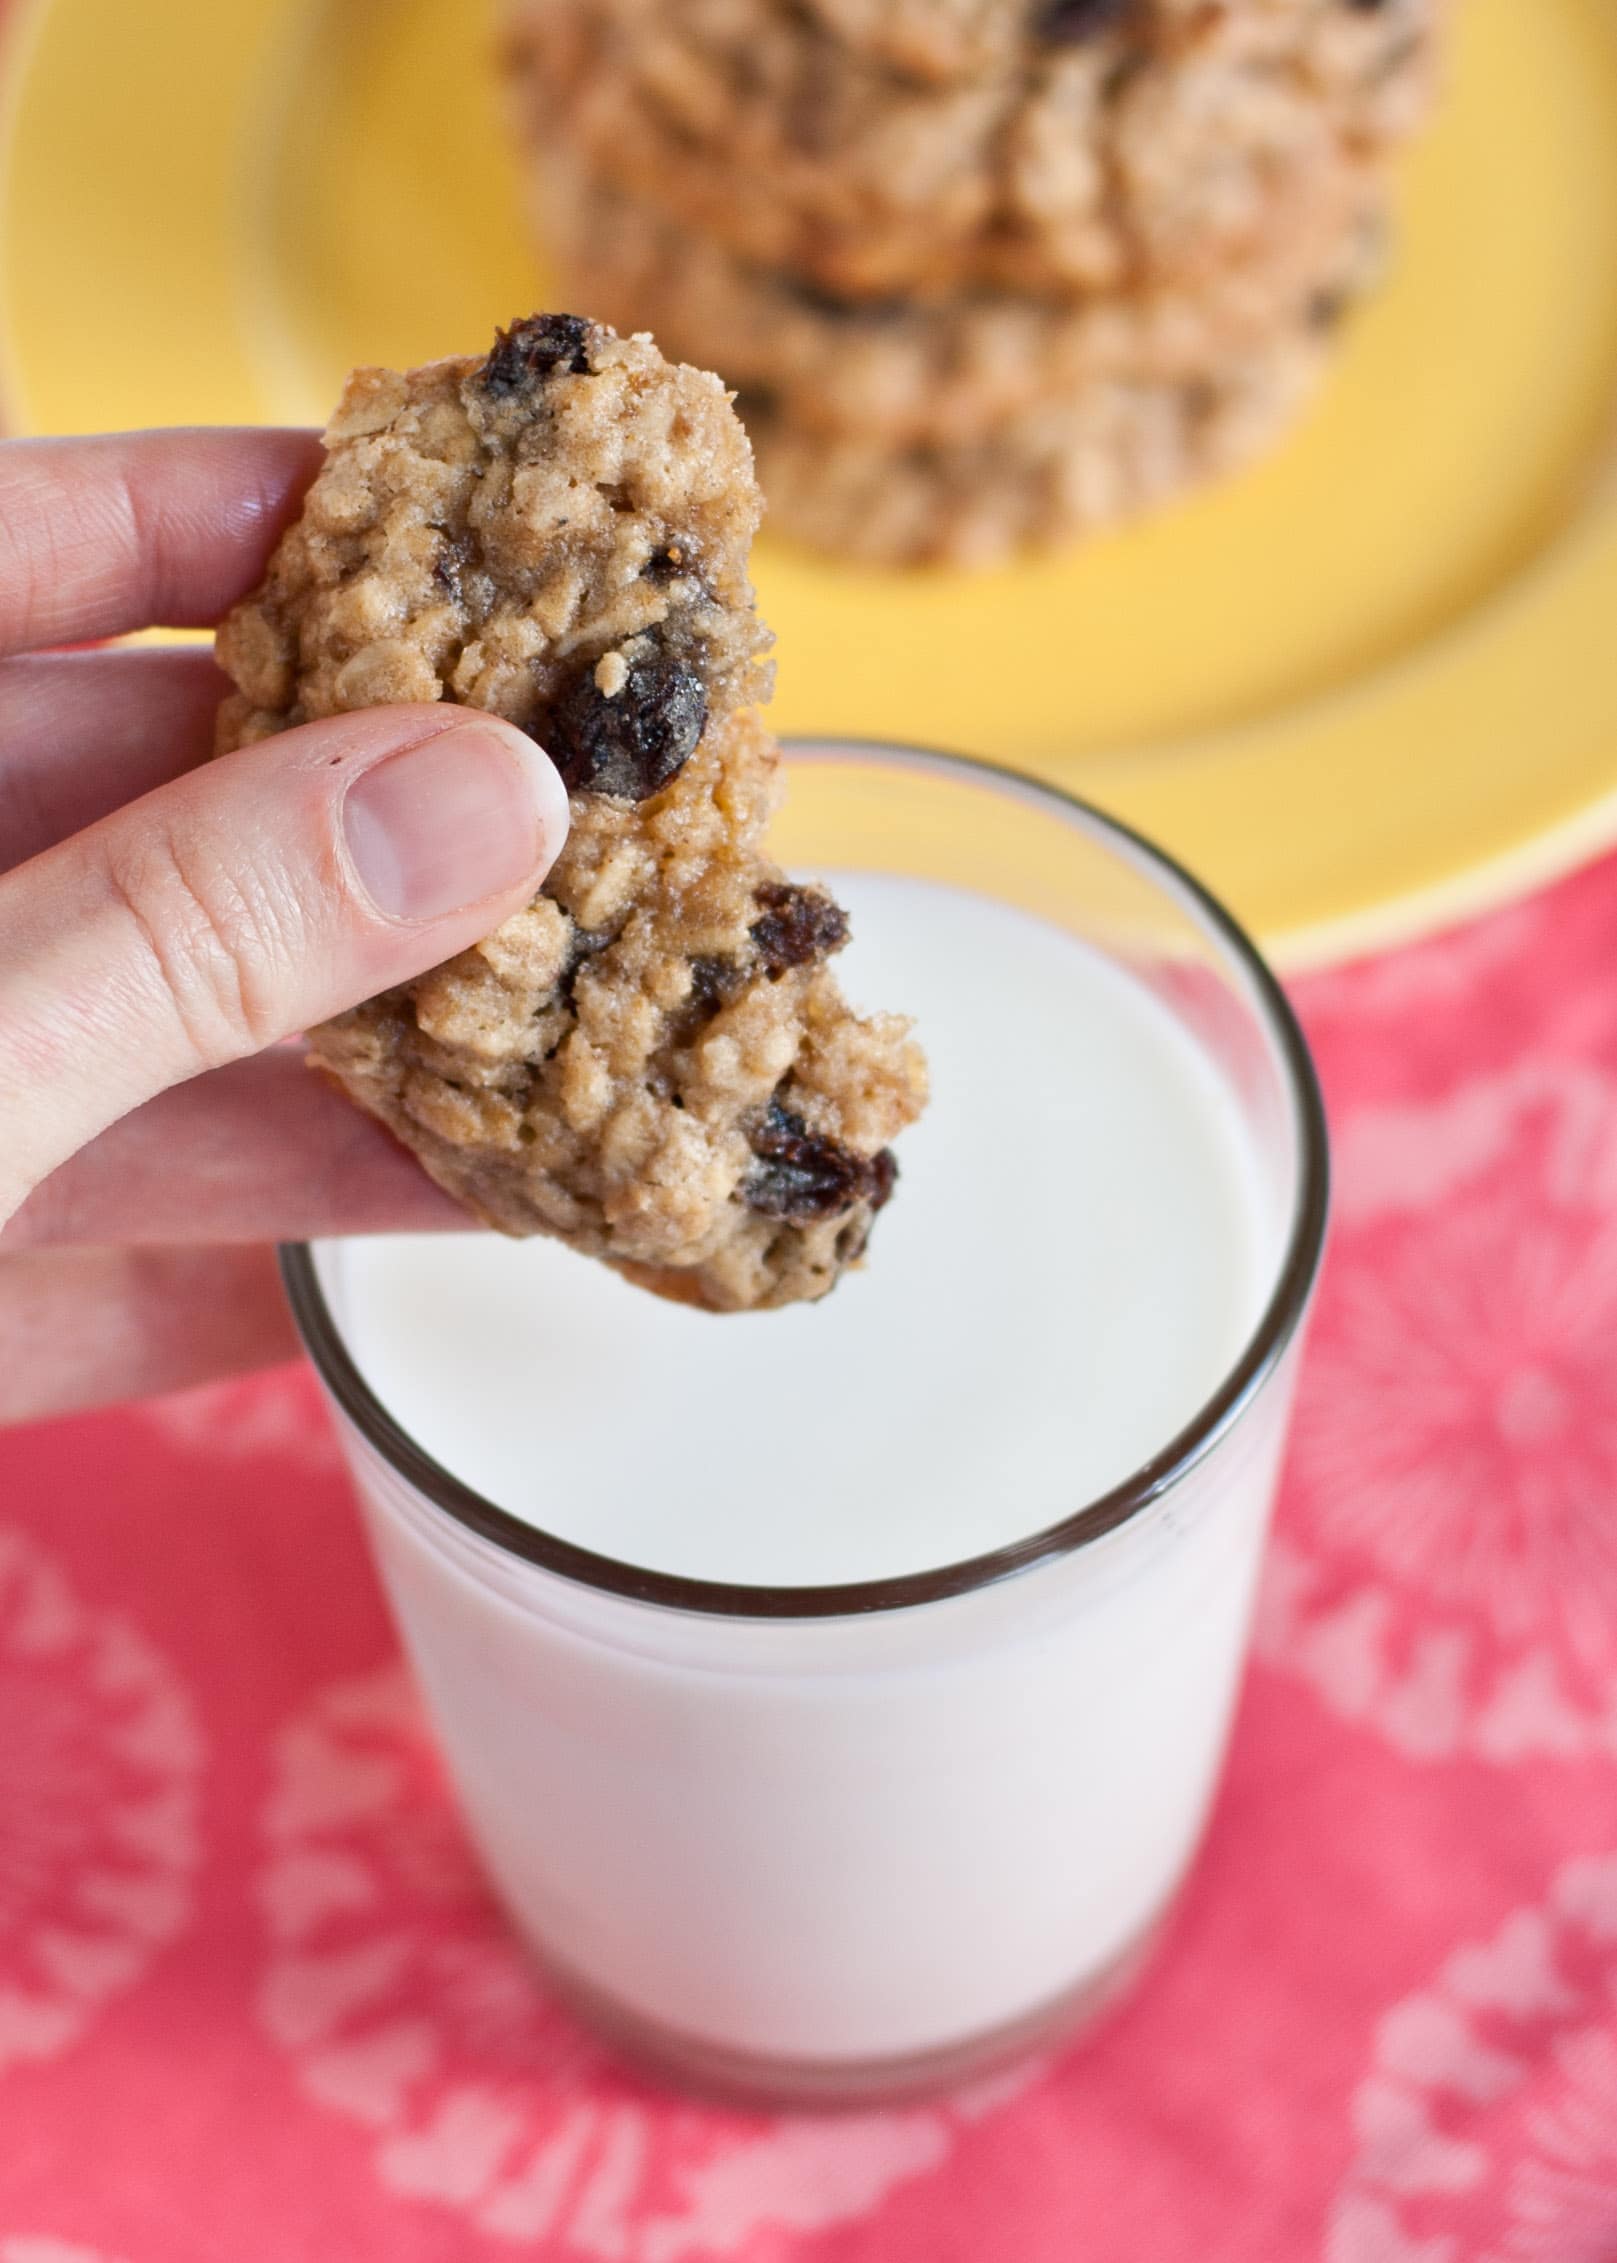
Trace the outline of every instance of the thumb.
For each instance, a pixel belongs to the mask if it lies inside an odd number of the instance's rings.
[[[476,710],[416,706],[370,710],[315,723],[237,751],[147,795],[0,878],[0,1222],[54,1166],[130,1108],[197,1072],[252,1052],[421,972],[477,940],[534,894],[567,835],[567,793],[548,758],[516,728]]]

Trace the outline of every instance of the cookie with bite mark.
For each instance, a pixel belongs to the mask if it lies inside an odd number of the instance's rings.
[[[327,459],[259,587],[220,627],[217,655],[237,687],[220,712],[221,751],[316,718],[382,702],[449,700],[503,715],[547,747],[570,789],[571,835],[538,898],[469,952],[311,1032],[311,1059],[410,1147],[439,1183],[488,1223],[513,1234],[548,1233],[662,1293],[718,1311],[769,1307],[823,1295],[860,1256],[897,1176],[890,1144],[925,1104],[925,1065],[902,1017],[853,1013],[830,965],[848,924],[825,890],[789,880],[769,858],[765,834],[781,788],[778,749],[756,710],[770,683],[747,563],[761,507],[746,436],[717,377],[665,361],[652,343],[567,314],[515,322],[486,356],[354,374],[327,433]]]

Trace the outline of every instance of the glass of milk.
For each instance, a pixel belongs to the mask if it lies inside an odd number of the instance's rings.
[[[555,1981],[601,2030],[687,2083],[761,2100],[842,2104],[956,2082],[1080,2022],[1139,1966],[1193,1858],[1220,1770],[1326,1213],[1327,1154],[1317,1086],[1293,1015],[1250,943],[1195,883],[1145,843],[1053,789],[923,750],[836,743],[795,748],[778,848],[791,870],[829,878],[853,918],[843,985],[858,1004],[913,1012],[933,1070],[931,1110],[900,1142],[901,1181],[864,1268],[819,1306],[720,1318],[655,1299],[555,1245],[473,1234],[326,1243],[285,1253],[292,1305],[335,1411],[392,1603],[470,1828],[509,1914]]]

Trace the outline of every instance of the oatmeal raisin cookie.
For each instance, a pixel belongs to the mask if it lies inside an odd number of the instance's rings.
[[[768,685],[747,566],[760,506],[746,439],[717,378],[665,362],[650,341],[560,314],[514,323],[487,357],[354,375],[328,432],[328,458],[259,589],[220,628],[218,657],[239,688],[221,710],[221,750],[324,716],[384,701],[448,699],[503,715],[545,744],[570,787],[572,832],[539,897],[471,951],[311,1033],[312,1059],[412,1148],[435,1178],[486,1221],[511,1233],[548,1232],[666,1294],[725,1311],[819,1297],[860,1254],[897,1171],[888,1143],[921,1110],[925,1067],[900,1018],[852,1014],[828,964],[848,930],[825,890],[789,881],[767,857],[764,835],[778,789],[777,749],[753,707]]]
[[[1015,27],[982,69],[940,84],[919,80],[840,36],[830,17],[867,11],[781,0],[511,0],[506,51],[518,126],[540,155],[560,139],[596,173],[765,268],[788,271],[843,297],[940,294],[986,286],[1054,296],[1198,281],[1226,264],[1269,260],[1343,201],[1343,183],[1405,136],[1426,112],[1440,0],[1020,0],[998,13],[962,6],[961,21]],[[928,21],[922,0],[893,3],[884,20]]]
[[[1275,445],[1311,397],[1328,361],[1328,345],[1309,327],[1209,367],[1193,379],[1096,379],[1059,404],[1025,409],[974,439],[895,446],[853,433],[811,431],[779,415],[769,403],[740,398],[774,520],[782,532],[812,547],[886,567],[937,564],[972,568],[999,563],[1020,550],[1052,547],[1162,505],[1189,488],[1248,462]]]
[[[787,276],[754,267],[717,242],[669,222],[657,208],[607,186],[550,150],[544,160],[539,227],[553,255],[605,316],[622,327],[649,327],[670,352],[710,367],[804,434],[835,434],[903,446],[981,442],[1009,417],[1059,407],[1097,382],[1187,383],[1284,333],[1328,331],[1379,275],[1385,236],[1383,183],[1368,169],[1344,181],[1341,208],[1320,211],[1317,235],[1293,237],[1268,263],[1228,267],[1194,291],[1168,287],[1100,294],[1077,304],[981,290],[944,302],[843,301]]]

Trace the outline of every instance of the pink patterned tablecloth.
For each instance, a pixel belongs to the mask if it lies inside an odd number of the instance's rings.
[[[0,2263],[553,2263],[1222,2263],[1610,2263],[1617,2254],[1617,863],[1450,937],[1300,988],[1331,1103],[1340,1175],[1337,1221],[1228,1785],[1183,1914],[1142,1991],[1089,2045],[944,2104],[837,2119],[750,2118],[679,2103],[620,2072],[544,1997],[488,1905],[422,1741],[330,1439],[301,1372],[0,1439]]]

